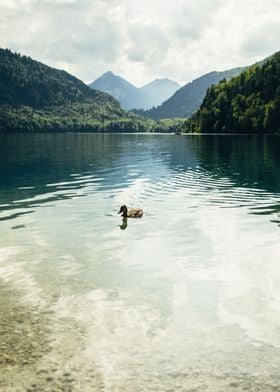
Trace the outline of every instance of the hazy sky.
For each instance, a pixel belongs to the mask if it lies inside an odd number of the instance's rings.
[[[129,81],[139,86],[156,78],[167,77],[184,84],[205,73],[215,70],[222,70],[253,63],[279,50],[280,24],[280,0],[55,0],[0,0],[0,45],[28,55],[49,65],[64,69],[86,82],[90,82],[108,70],[123,76]]]

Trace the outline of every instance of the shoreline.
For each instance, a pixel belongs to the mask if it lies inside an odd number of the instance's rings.
[[[162,136],[217,136],[280,136],[280,134],[270,133],[233,133],[235,132],[229,133],[185,133],[177,134],[173,132],[81,132],[67,131],[63,132],[61,131],[57,131],[27,132],[29,131],[23,132],[16,131],[14,132],[4,132],[0,131],[0,136],[3,135],[59,135],[57,134],[64,135],[92,135],[90,134],[99,135],[142,135],[153,136],[157,135]]]

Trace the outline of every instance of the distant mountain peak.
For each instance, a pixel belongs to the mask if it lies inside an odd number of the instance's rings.
[[[149,103],[149,97],[139,89],[135,86],[120,76],[119,75],[115,75],[112,71],[108,71],[93,82],[89,85],[91,88],[111,94],[113,97],[119,101],[123,108],[130,109],[139,108],[145,108],[147,109],[152,106]]]
[[[107,71],[88,86],[94,89],[109,93],[120,102],[123,107],[127,109],[146,109],[146,110],[159,105],[173,94],[181,87],[177,83],[166,78],[157,79],[146,85],[140,88],[138,88],[120,76],[115,74],[111,71]]]
[[[177,82],[172,80],[168,78],[157,78],[152,81],[141,87],[143,89],[147,87],[148,86],[158,84],[164,84],[175,85],[179,88],[181,87]]]
[[[155,104],[154,106],[158,106],[169,98],[174,95],[174,94],[181,86],[176,82],[167,78],[158,78],[142,87],[141,86],[141,90],[150,95],[154,97],[155,101],[154,100]]]
[[[113,72],[109,70],[110,71],[105,72],[102,76],[102,77],[107,76],[115,76]]]

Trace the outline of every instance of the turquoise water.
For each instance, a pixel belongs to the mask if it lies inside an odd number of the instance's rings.
[[[213,136],[56,134],[52,135],[0,135],[0,321],[0,391],[6,391],[233,391],[280,391],[280,258],[280,139],[275,136]],[[128,220],[126,227],[117,213],[121,204],[144,208],[143,219]]]

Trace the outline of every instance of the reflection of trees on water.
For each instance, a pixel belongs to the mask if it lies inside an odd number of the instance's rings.
[[[280,194],[280,145],[279,141],[280,137],[276,136],[244,135],[202,135],[200,136],[190,136],[189,140],[196,152],[202,168],[208,171],[215,178],[228,178],[233,181],[234,186],[260,190],[263,190],[275,195]],[[251,209],[251,213],[259,215],[273,215],[277,217],[272,222],[280,223],[280,203],[273,202],[271,205],[259,206],[255,206]]]
[[[130,165],[152,162],[156,154],[154,144],[149,137],[142,135],[80,134],[18,134],[0,135],[0,183],[5,191],[0,193],[0,204],[5,205],[2,209],[6,210],[18,208],[30,208],[36,205],[58,200],[84,196],[76,191],[88,186],[100,191],[120,187],[128,186],[131,179],[127,175]],[[40,195],[40,201],[29,200]]]
[[[201,136],[190,136],[190,141],[203,168],[211,172],[212,175],[219,177],[225,176],[233,180],[236,185],[261,189],[271,192],[276,193],[280,192],[280,137],[275,136],[239,135],[203,135]]]
[[[24,183],[28,185],[37,179],[40,181],[44,180],[53,182],[57,180],[62,181],[69,178],[70,173],[82,173],[94,165],[105,168],[111,165],[115,155],[119,154],[122,148],[121,143],[112,143],[111,139],[114,135],[68,134],[20,134],[16,135],[0,135],[1,147],[0,163],[3,168],[0,173],[1,178],[1,182],[5,181],[6,185],[11,187],[19,182]]]

